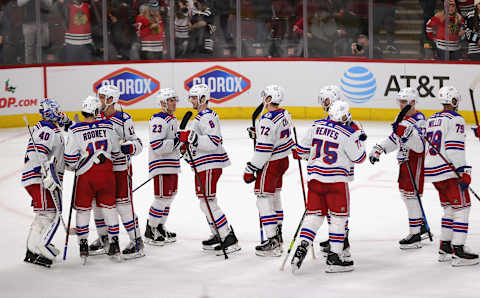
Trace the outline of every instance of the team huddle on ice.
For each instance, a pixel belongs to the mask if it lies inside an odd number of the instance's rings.
[[[235,234],[218,202],[215,191],[223,169],[231,164],[224,148],[218,115],[208,107],[210,92],[208,85],[198,84],[189,89],[188,99],[197,114],[188,129],[185,129],[192,112],[187,112],[179,125],[174,114],[178,100],[175,90],[169,88],[161,89],[158,98],[161,110],[150,118],[148,147],[150,179],[154,181],[154,199],[148,213],[146,229],[142,237],[133,203],[131,159],[143,150],[143,142],[136,136],[131,115],[115,108],[120,95],[119,89],[112,85],[101,86],[96,96],[89,96],[83,101],[81,111],[84,120],[72,122],[60,109],[54,99],[41,100],[40,111],[42,118],[30,132],[22,178],[23,185],[31,197],[35,215],[27,241],[25,262],[50,267],[60,251],[50,242],[61,224],[67,232],[63,259],[67,254],[69,234],[77,233],[80,255],[84,264],[90,255],[106,254],[118,260],[144,257],[144,243],[159,246],[176,241],[176,234],[165,227],[172,202],[177,192],[181,158],[189,163],[195,175],[195,190],[212,235],[201,244],[203,249],[225,257],[241,249]],[[281,257],[283,244],[282,228],[283,210],[280,196],[283,176],[289,166],[289,154],[295,159],[307,161],[308,185],[304,214],[284,260],[297,242],[291,263],[292,271],[298,271],[323,222],[327,218],[329,230],[328,240],[319,243],[326,257],[327,272],[341,272],[354,270],[348,242],[350,206],[349,182],[354,180],[354,167],[367,159],[365,148],[366,134],[359,122],[352,120],[348,105],[337,86],[326,86],[319,92],[318,103],[329,113],[326,118],[314,121],[308,131],[298,137],[289,112],[280,106],[285,96],[284,88],[270,84],[261,93],[262,102],[252,117],[253,126],[246,129],[254,144],[254,154],[246,166],[243,176],[244,183],[253,183],[260,219],[261,239],[254,252],[260,256]],[[414,108],[418,98],[417,89],[403,88],[396,97],[401,110],[392,126],[392,133],[372,148],[368,158],[372,164],[378,162],[382,153],[397,151],[399,170],[398,186],[408,212],[409,235],[398,242],[401,249],[422,248],[422,240],[433,238],[421,203],[424,181],[431,182],[438,191],[443,210],[438,261],[451,261],[453,266],[479,264],[478,256],[465,247],[470,206],[469,186],[471,168],[465,161],[465,121],[456,111],[462,96],[455,88],[445,86],[439,90],[439,107],[444,109],[428,118]],[[62,181],[65,168],[76,173],[67,225],[62,216]],[[98,239],[88,244],[89,225],[92,208]],[[129,242],[121,252],[119,241],[120,219],[129,237]],[[72,208],[76,210],[75,228],[70,228]],[[475,136],[480,138],[480,127],[474,127]],[[265,109],[266,113],[255,119]],[[61,130],[66,131],[66,141]]]

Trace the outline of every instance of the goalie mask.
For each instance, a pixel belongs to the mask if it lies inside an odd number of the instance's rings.
[[[52,121],[57,123],[60,121],[61,117],[59,110],[59,106],[57,102],[53,99],[44,99],[42,100],[41,100],[39,106],[40,104],[39,112],[44,120]]]

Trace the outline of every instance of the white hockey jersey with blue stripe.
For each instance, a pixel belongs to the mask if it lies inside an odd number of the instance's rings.
[[[456,112],[446,110],[434,114],[427,120],[426,135],[431,142],[449,162],[453,164],[455,168],[460,169],[466,166],[465,149],[465,121],[461,115]],[[426,154],[425,165],[425,181],[430,182],[435,182],[457,177],[456,175],[430,145],[428,145]]]
[[[288,111],[284,109],[280,109],[264,114],[256,124],[256,143],[254,155],[250,163],[261,170],[268,161],[281,159],[289,155],[294,145],[291,134],[291,123],[290,121],[291,117]]]
[[[99,120],[91,123],[83,122],[76,123],[68,129],[68,135],[64,154],[65,162],[69,170],[74,171],[76,168],[76,176],[80,175],[88,171],[97,159],[98,155],[102,154],[108,159],[115,163],[115,159],[119,158],[119,143],[118,136],[114,131],[112,122],[108,120]]]
[[[62,182],[65,166],[63,155],[64,155],[64,138],[60,129],[50,121],[42,120],[37,123],[32,129],[32,133],[37,150],[35,150],[34,142],[30,139],[29,139],[24,160],[24,164],[21,181],[23,186],[25,187],[32,184],[37,184],[41,183],[41,164],[48,162],[53,155],[56,159],[57,164],[55,166],[57,175]]]
[[[198,145],[192,152],[193,158],[193,162],[197,168],[198,171],[204,171],[209,169],[224,168],[231,164],[227,154],[223,146],[223,140],[221,132],[219,117],[213,110],[208,108],[197,114],[193,122],[191,130],[195,131],[198,135]],[[185,155],[191,166],[192,162],[188,159],[187,155]]]
[[[358,139],[362,130],[356,131],[351,127],[337,123],[327,119],[316,120],[306,133],[297,146],[297,151],[303,158],[308,159],[307,169],[309,181],[313,179],[326,183],[345,182],[353,181],[354,176],[354,164],[362,163],[366,159],[366,155],[364,143]]]
[[[180,155],[178,138],[175,137],[178,130],[178,123],[175,116],[162,111],[152,116],[149,123],[149,174],[151,178],[160,174],[171,174],[180,172],[180,160],[179,162]]]

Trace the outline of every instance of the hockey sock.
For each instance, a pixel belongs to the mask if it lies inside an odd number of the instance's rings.
[[[217,203],[217,199],[215,198],[213,199],[209,199],[208,202],[213,215],[216,226],[219,232],[221,238],[223,239],[227,236],[230,231],[230,230],[227,219],[225,215],[218,205]],[[204,199],[200,199],[200,207],[206,216],[209,224],[213,224],[211,220],[211,217],[208,208]]]
[[[163,216],[163,209],[162,198],[160,197],[155,196],[150,209],[149,212],[148,220],[151,227],[157,227],[160,223]]]
[[[421,226],[423,222],[423,219],[419,203],[417,199],[414,195],[405,193],[406,192],[402,192],[402,198],[405,203],[407,209],[409,221],[409,230],[410,234],[415,234],[420,233]]]
[[[332,224],[331,223],[331,218],[330,214],[326,214],[328,215],[326,216],[328,225]]]
[[[451,207],[447,206],[443,207],[444,213],[442,218],[441,227],[441,240],[444,241],[451,241],[453,236],[453,228],[452,230],[453,222],[453,210]]]
[[[299,236],[301,240],[305,240],[309,242],[311,246],[316,236],[316,233],[322,224],[324,220],[325,217],[314,214],[307,214],[305,217],[304,222],[301,229],[300,236]]]
[[[348,218],[347,216],[339,216],[331,215],[331,223],[329,227],[329,240],[331,248],[331,251],[340,255],[343,250],[344,245],[345,233],[345,225]]]
[[[118,213],[119,214],[121,219],[122,219],[123,225],[129,236],[130,240],[135,240],[134,222],[133,220],[132,211],[130,203],[125,203],[123,204],[117,204],[116,208]],[[139,237],[140,233],[139,229],[138,228],[138,218],[135,214],[135,219],[136,225],[135,223],[137,237]]]
[[[470,207],[466,207],[461,209],[453,211],[453,227],[452,225],[453,232],[452,245],[463,245],[465,244],[468,231],[468,220],[470,211]]]
[[[264,195],[258,195],[256,204],[260,215],[260,221],[262,225],[266,239],[276,236],[277,215],[273,208],[273,201],[275,200],[274,196]]]
[[[281,198],[280,193],[281,190],[277,190],[275,193],[273,201],[272,200],[273,206],[273,210],[275,211],[276,215],[277,224],[282,226],[284,217],[283,211]]]
[[[118,214],[116,208],[109,208],[105,207],[104,209],[103,207],[103,213],[105,216],[105,220],[108,227],[107,229],[108,233],[109,240],[110,242],[113,236],[118,236],[119,232],[119,225]]]
[[[103,208],[96,206],[95,202],[94,201],[93,206],[94,216],[97,233],[101,239],[101,236],[107,235],[107,228],[102,210]]]
[[[78,210],[76,214],[76,232],[79,239],[88,239],[89,228],[90,214],[90,210],[86,211],[82,210]]]

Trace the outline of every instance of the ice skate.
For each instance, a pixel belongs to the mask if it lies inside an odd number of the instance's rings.
[[[25,262],[30,263],[41,266],[45,267],[50,268],[53,262],[45,257],[38,254],[34,253],[27,249],[26,255],[24,261]]]
[[[282,244],[283,246],[283,239],[282,228],[282,224],[278,224],[276,228],[276,233],[277,239],[281,247]]]
[[[135,240],[131,241],[130,242],[127,246],[122,252],[122,258],[126,260],[131,259],[140,258],[145,256],[144,251],[144,243],[141,237],[140,237]]]
[[[119,245],[118,236],[113,236],[109,245],[109,250],[107,254],[113,259],[119,261],[120,261],[120,249]]]
[[[330,253],[330,244],[329,240],[325,240],[327,241],[320,242],[319,244],[321,248],[321,251],[324,257],[327,258],[329,253]],[[343,257],[345,258],[349,258],[351,257],[350,248],[348,237],[348,233],[344,240]]]
[[[108,250],[108,235],[102,235],[102,236],[96,239],[89,247],[89,255],[93,256],[96,255],[106,254]]]
[[[219,245],[215,246],[214,250],[217,256],[221,256],[225,253],[223,253],[223,248],[225,248],[225,252],[228,254],[241,250],[241,248],[238,244],[238,241],[235,235],[233,230],[230,231],[230,232],[225,238]]]
[[[157,228],[152,229],[152,228],[147,221],[147,223],[145,233],[145,243],[156,246],[163,246],[165,243],[165,239]]]
[[[255,254],[259,256],[268,257],[280,257],[282,253],[279,241],[277,236],[270,238],[265,241],[259,245],[255,247]]]
[[[345,260],[338,255],[338,254],[331,252],[328,255],[326,263],[327,265],[325,272],[329,273],[346,272],[353,271],[354,269],[353,264],[355,263],[351,260]]]
[[[202,241],[202,246],[203,250],[209,251],[213,251],[214,250],[216,246],[220,244],[220,240],[218,236],[219,235],[211,235],[211,236],[209,239]]]
[[[453,249],[452,264],[453,267],[468,266],[479,264],[479,258],[478,254],[473,253],[469,251],[468,250],[464,245],[453,245]]]
[[[89,248],[88,244],[87,239],[80,239],[79,250],[80,248],[80,257],[82,261],[82,264],[85,265],[87,261],[87,259],[89,255]]]
[[[453,249],[451,245],[451,241],[440,241],[439,256],[438,261],[441,262],[447,262],[452,260],[453,250]]]
[[[417,249],[422,247],[421,238],[421,234],[419,233],[415,234],[410,234],[405,238],[399,241],[400,247],[400,249]]]
[[[425,223],[422,223],[420,230],[421,238],[423,240],[429,239],[429,236]],[[430,230],[431,236],[432,234],[432,238],[433,240],[433,235]]]
[[[168,231],[164,228],[163,224],[159,224],[156,229],[157,229],[160,234],[164,239],[164,242],[167,243],[171,243],[176,242],[176,233]]]
[[[302,240],[300,245],[297,248],[293,257],[291,261],[291,267],[292,273],[296,273],[300,268],[306,256],[308,250],[309,244],[306,240]]]

